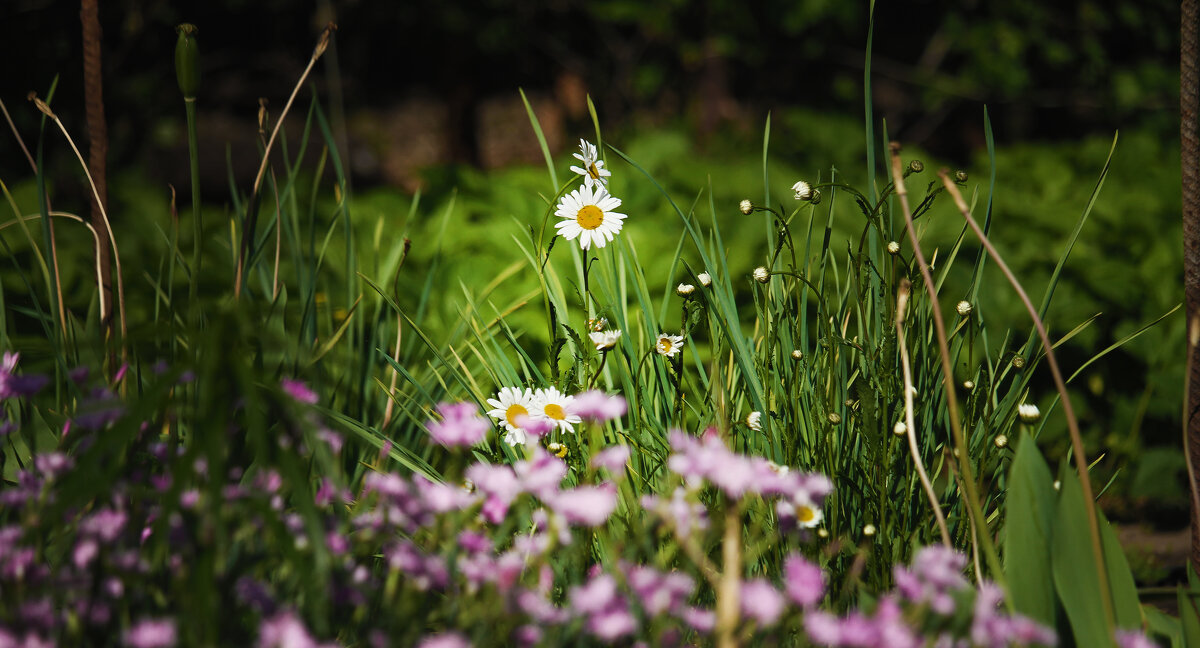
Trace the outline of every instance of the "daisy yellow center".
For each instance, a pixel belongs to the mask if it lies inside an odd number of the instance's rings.
[[[508,407],[505,413],[505,416],[508,424],[514,427],[519,427],[519,426],[516,420],[518,416],[528,415],[528,410],[523,406],[519,404],[513,404]]]
[[[582,229],[593,230],[601,226],[604,220],[604,213],[597,205],[585,205],[577,212],[577,222]]]
[[[815,511],[812,507],[801,505],[796,508],[796,513],[798,521],[802,523],[809,523],[813,521],[816,515]]]
[[[566,418],[566,414],[563,408],[557,404],[552,403],[544,406],[544,412],[547,417],[556,420],[563,420]]]
[[[664,338],[659,340],[658,345],[660,353],[665,354],[669,353],[672,349],[673,345],[672,341],[668,338]]]
[[[593,179],[600,180],[601,176],[596,164],[594,162],[588,166],[588,173]]]

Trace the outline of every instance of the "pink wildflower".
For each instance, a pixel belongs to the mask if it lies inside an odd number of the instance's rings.
[[[436,442],[446,447],[461,446],[470,446],[482,441],[491,427],[490,422],[481,416],[477,407],[469,403],[442,403],[438,405],[438,414],[442,417],[441,421],[427,421],[426,426],[431,438]]]
[[[290,378],[283,378],[281,381],[281,386],[286,393],[298,402],[309,404],[315,404],[318,400],[317,394],[301,381]]]
[[[798,554],[793,554],[786,559],[784,565],[784,578],[786,591],[790,599],[797,604],[806,607],[816,604],[824,597],[824,591],[826,586],[824,573],[821,569]]]
[[[569,413],[576,414],[582,418],[602,422],[618,418],[627,412],[627,401],[620,395],[610,395],[598,390],[591,390],[576,395],[569,407]]]
[[[623,475],[625,467],[630,457],[630,450],[628,446],[622,445],[614,445],[599,452],[591,458],[590,465],[594,468],[604,468],[613,473],[619,473]]]
[[[786,606],[785,599],[771,583],[759,577],[742,583],[740,600],[743,615],[756,621],[760,627],[772,626],[778,621]]]

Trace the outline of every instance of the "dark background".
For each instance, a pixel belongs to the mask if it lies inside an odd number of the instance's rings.
[[[864,54],[869,20],[867,2],[701,0],[646,3],[634,0],[588,0],[444,2],[225,0],[192,3],[107,0],[101,3],[105,95],[112,166],[135,164],[172,174],[183,144],[181,104],[172,69],[177,23],[197,24],[202,61],[201,136],[243,142],[239,127],[252,135],[260,96],[278,111],[302,70],[322,27],[331,19],[339,24],[335,45],[311,81],[341,97],[355,147],[402,147],[417,137],[433,138],[423,163],[457,162],[491,167],[509,160],[484,150],[481,122],[493,119],[488,102],[516,100],[521,86],[566,127],[588,124],[583,98],[590,93],[609,131],[638,123],[686,122],[700,141],[723,128],[758,130],[765,111],[798,106],[861,115]],[[1105,0],[1018,2],[880,2],[875,10],[873,77],[876,112],[887,120],[891,136],[951,159],[963,159],[981,145],[980,104],[988,105],[993,125],[1009,139],[1066,139],[1136,123],[1175,137],[1178,100],[1178,7],[1168,1]],[[5,0],[0,8],[0,93],[24,134],[35,133],[39,114],[23,99],[30,89],[44,95],[56,73],[60,77],[53,107],[84,141],[79,4],[54,0]],[[354,158],[358,181],[405,184],[405,172],[383,169],[377,153]],[[27,170],[19,156],[2,155],[0,170],[6,177]],[[221,179],[224,161],[213,160],[205,174]],[[386,141],[371,143],[372,133],[387,130]],[[411,136],[396,123],[414,122]],[[560,151],[569,142],[551,141]]]

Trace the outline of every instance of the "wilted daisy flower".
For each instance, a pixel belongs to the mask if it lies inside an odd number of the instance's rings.
[[[614,330],[593,332],[589,333],[589,337],[595,346],[597,351],[608,351],[614,348],[621,335],[621,330],[617,329]]]
[[[673,357],[682,349],[683,336],[672,335],[664,333],[658,336],[656,340],[654,349],[656,353],[668,357]]]
[[[767,283],[770,278],[770,273],[766,267],[760,266],[753,271],[753,276],[754,280],[760,283]]]
[[[811,187],[807,182],[801,180],[795,183],[792,188],[796,200],[809,200],[813,194]]]
[[[762,413],[759,411],[753,411],[748,414],[745,420],[746,425],[753,431],[761,431],[762,427],[761,423]]]
[[[573,424],[581,423],[581,417],[568,411],[574,399],[572,396],[564,395],[554,387],[539,389],[534,395],[534,411],[536,415],[542,416],[551,421],[563,432],[574,432]]]
[[[582,167],[572,166],[570,170],[582,176],[585,186],[590,187],[597,185],[606,186],[607,178],[611,176],[611,172],[603,168],[604,162],[599,159],[597,147],[586,140],[580,139],[580,153],[573,154],[583,165]]]
[[[512,387],[505,387],[500,389],[495,399],[488,399],[487,404],[493,407],[486,413],[498,421],[508,432],[505,437],[505,441],[512,445],[524,444],[526,436],[519,423],[519,417],[530,416],[536,412],[533,391],[527,388],[522,390]]]
[[[555,226],[560,235],[567,240],[579,239],[579,243],[582,249],[587,250],[593,243],[598,247],[603,247],[622,229],[622,222],[626,215],[611,211],[621,206],[621,200],[608,194],[602,186],[594,189],[586,184],[578,189],[562,197],[554,215],[562,219]]]
[[[706,272],[702,272],[697,275],[697,279],[701,285],[706,287],[711,285],[712,280],[710,274]]]
[[[1037,422],[1040,418],[1041,414],[1039,409],[1035,404],[1029,403],[1022,403],[1018,408],[1018,416],[1022,422],[1029,424]]]

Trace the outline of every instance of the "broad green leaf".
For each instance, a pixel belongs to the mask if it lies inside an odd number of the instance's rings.
[[[1182,627],[1183,642],[1184,646],[1200,646],[1200,593],[1196,593],[1197,576],[1189,564],[1188,571],[1188,585],[1181,584],[1178,589],[1178,605],[1180,617],[1179,621]]]
[[[1055,587],[1067,616],[1077,646],[1111,646],[1113,642],[1105,615],[1097,569],[1097,562],[1094,555],[1083,493],[1076,474],[1065,466],[1060,472],[1060,492],[1051,546],[1052,570]]]
[[[1004,551],[1005,571],[1014,606],[1020,612],[1048,626],[1054,627],[1056,602],[1051,567],[1051,544],[1054,528],[1055,497],[1052,474],[1036,445],[1036,441],[1026,433],[1021,438],[1009,475],[1008,510],[1006,518]]]
[[[1119,629],[1141,629],[1143,620],[1136,587],[1130,567],[1111,525],[1102,513],[1098,510],[1100,532],[1106,567],[1112,592],[1116,624]]]
[[[1148,628],[1151,634],[1170,639],[1171,648],[1184,648],[1184,638],[1181,620],[1168,615],[1153,606],[1145,605],[1142,609],[1148,623]]]

